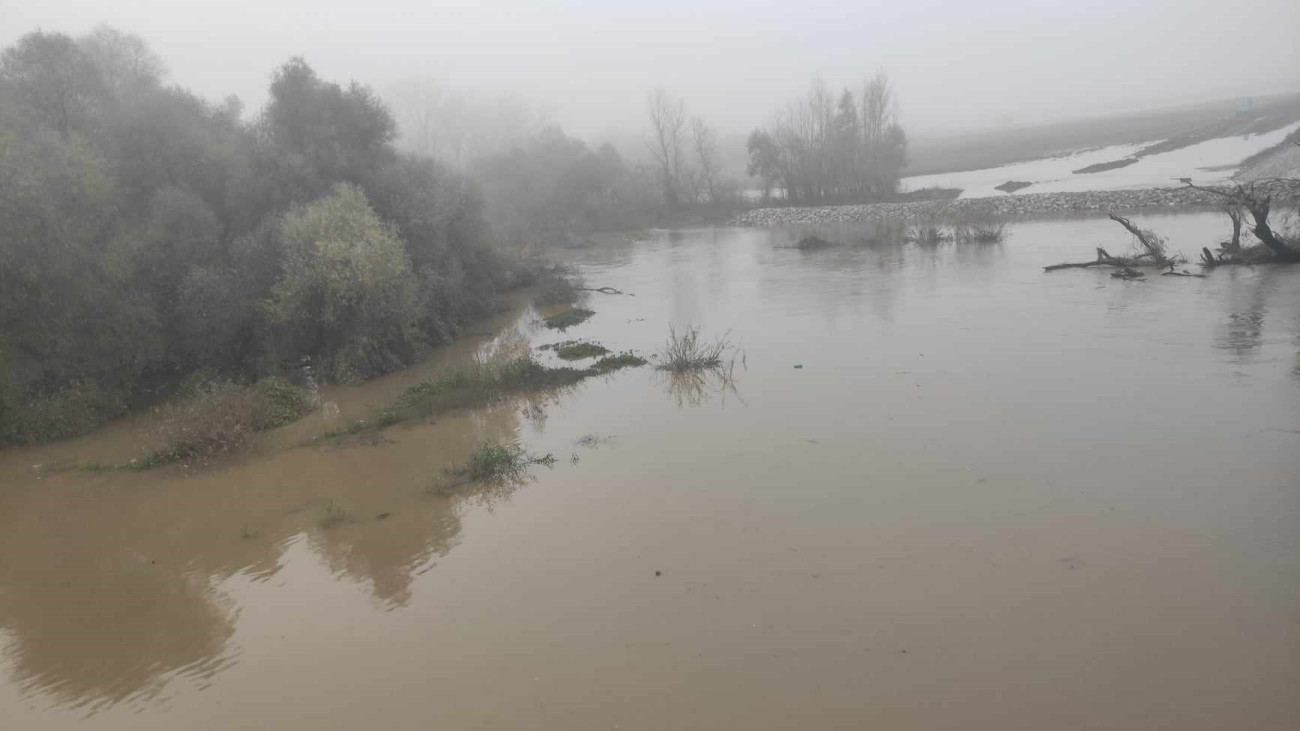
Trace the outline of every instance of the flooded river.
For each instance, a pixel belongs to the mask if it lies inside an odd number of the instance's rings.
[[[1003,245],[790,250],[791,232],[729,229],[662,233],[576,255],[589,286],[613,286],[636,296],[590,295],[597,316],[563,336],[535,327],[531,310],[511,311],[434,358],[466,358],[498,331],[519,328],[537,345],[580,336],[619,350],[656,351],[672,324],[730,336],[744,350],[730,390],[713,381],[682,385],[643,367],[588,380],[569,391],[392,427],[364,443],[298,446],[330,426],[318,412],[218,466],[134,472],[58,472],[50,464],[130,459],[148,446],[146,418],[129,419],[81,440],[0,452],[0,728],[17,730],[336,729],[1079,729],[1278,730],[1300,727],[1300,267],[1222,268],[1204,279],[1161,277],[1125,283],[1093,269],[1042,273],[1043,264],[1090,258],[1095,245],[1123,251],[1128,237],[1106,219],[1019,223]],[[447,498],[428,494],[437,477],[485,440],[516,440],[559,461],[524,485]],[[344,419],[363,417],[432,367],[427,364],[360,387],[326,389]],[[1218,215],[1143,216],[1189,256],[1226,235]]]

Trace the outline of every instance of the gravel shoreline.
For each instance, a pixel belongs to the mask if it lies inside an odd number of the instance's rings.
[[[946,201],[928,201],[805,207],[773,207],[750,210],[730,220],[727,225],[742,227],[761,227],[834,223],[870,222],[885,219],[912,219],[934,217],[957,217],[1002,219],[1065,214],[1129,211],[1152,208],[1204,208],[1219,205],[1221,198],[1184,187],[1131,190],[1054,193],[1023,193]]]

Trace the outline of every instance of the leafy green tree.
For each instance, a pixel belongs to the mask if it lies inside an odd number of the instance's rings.
[[[347,382],[388,372],[410,362],[418,342],[416,325],[419,315],[417,285],[402,243],[393,229],[376,216],[360,187],[340,182],[328,196],[288,211],[280,221],[280,236],[283,249],[283,276],[274,286],[266,308],[277,335],[292,345],[292,353],[319,356],[333,380]]]
[[[392,144],[396,135],[396,125],[380,99],[366,86],[353,82],[346,89],[335,83],[322,81],[302,58],[295,57],[275,71],[270,88],[271,99],[261,118],[262,133],[275,145],[273,161],[280,174],[291,182],[299,200],[320,195],[336,182],[343,181],[364,185],[369,182],[373,173],[396,156]]]
[[[479,191],[465,176],[431,159],[405,156],[384,167],[371,187],[371,198],[378,214],[396,226],[406,246],[420,289],[420,332],[425,341],[436,344],[448,341],[466,321],[489,311],[494,296],[504,285],[501,262],[492,249],[483,244],[488,238]]]
[[[80,49],[72,38],[63,34],[36,31],[23,36],[16,44],[0,53],[0,77],[9,82],[19,100],[37,115],[40,121],[66,137],[75,131],[86,133],[97,116],[104,91],[101,78],[92,60]]]

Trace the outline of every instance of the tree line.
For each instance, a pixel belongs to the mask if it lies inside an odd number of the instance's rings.
[[[273,72],[268,104],[247,122],[235,97],[215,105],[166,80],[165,65],[139,37],[103,26],[81,37],[39,31],[27,34],[0,53],[0,443],[74,434],[121,412],[128,397],[204,368],[243,381],[285,371],[312,357],[319,375],[339,382],[369,377],[413,361],[419,348],[449,340],[466,321],[491,309],[493,295],[518,278],[490,246],[481,195],[465,176],[430,159],[398,152],[394,119],[369,87],[323,81],[303,59],[293,58]]]
[[[412,363],[423,348],[448,341],[467,322],[492,310],[497,294],[531,276],[515,257],[502,257],[494,243],[554,245],[594,231],[647,227],[740,202],[740,185],[723,171],[715,132],[702,118],[689,116],[682,101],[660,89],[647,98],[646,160],[630,162],[608,143],[593,149],[516,100],[450,95],[412,83],[397,92],[396,113],[368,86],[324,81],[302,58],[292,58],[271,73],[268,103],[250,116],[235,96],[214,104],[167,80],[166,66],[141,38],[107,26],[81,36],[33,31],[0,52],[0,444],[72,435],[123,412],[130,399],[200,371],[243,383],[290,372],[310,360],[318,377],[337,382],[368,378]],[[820,82],[807,99],[782,109],[771,128],[750,135],[750,172],[791,202],[884,196],[894,191],[906,146],[887,81],[880,75],[866,85],[859,101],[846,90],[836,105]],[[481,133],[487,118],[497,120],[491,135]],[[434,159],[432,153],[453,157],[452,166]],[[400,140],[395,114],[408,125]]]

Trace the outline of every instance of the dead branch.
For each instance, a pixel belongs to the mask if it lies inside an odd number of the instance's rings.
[[[1242,207],[1237,205],[1228,205],[1223,208],[1225,214],[1229,218],[1232,225],[1232,237],[1230,242],[1226,242],[1219,247],[1225,253],[1235,253],[1241,249],[1240,240],[1244,217]]]
[[[1111,273],[1111,277],[1126,280],[1136,280],[1145,278],[1145,274],[1142,272],[1127,266],[1121,266]]]
[[[1300,185],[1300,181],[1288,179],[1274,179],[1258,180],[1245,184],[1237,184],[1229,191],[1197,186],[1188,177],[1180,180],[1189,188],[1223,197],[1232,205],[1240,206],[1250,213],[1254,224],[1251,228],[1251,232],[1280,259],[1286,261],[1300,261],[1300,252],[1292,248],[1289,243],[1276,234],[1271,227],[1268,220],[1272,203],[1272,195],[1257,190],[1257,184],[1285,183],[1293,186]]]
[[[612,287],[605,286],[605,287],[594,288],[580,287],[573,287],[577,291],[598,292],[603,294],[620,295],[629,294]]]
[[[1108,217],[1120,224],[1134,236],[1146,250],[1147,254],[1159,265],[1163,266],[1167,261],[1165,245],[1159,236],[1148,230],[1140,229],[1133,225],[1129,219],[1112,213]]]

